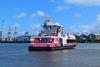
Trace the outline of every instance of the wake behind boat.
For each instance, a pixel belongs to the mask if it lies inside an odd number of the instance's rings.
[[[66,49],[70,49],[75,47],[76,45],[75,41],[76,39],[74,35],[70,34],[63,34],[63,29],[62,25],[55,23],[53,23],[50,19],[50,17],[46,17],[44,24],[43,26],[42,24],[42,29],[40,33],[37,35],[31,38],[31,42],[29,47],[29,51],[40,50],[51,50]]]

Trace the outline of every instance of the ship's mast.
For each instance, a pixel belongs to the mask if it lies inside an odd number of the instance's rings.
[[[9,25],[8,31],[7,35],[8,33],[8,37],[6,38],[10,39],[11,37],[11,33],[12,35],[11,31],[11,27]]]
[[[3,37],[4,31],[3,33],[4,29],[4,20],[2,18],[1,28],[0,32],[0,36],[1,40]]]
[[[16,32],[17,29],[15,25],[14,30],[14,38],[18,37],[17,36],[17,30]]]

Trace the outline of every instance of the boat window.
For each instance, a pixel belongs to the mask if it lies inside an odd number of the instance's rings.
[[[34,43],[53,43],[54,41],[54,39],[52,38],[35,38],[34,41]]]
[[[76,42],[76,40],[75,40],[67,40],[68,43],[72,42],[71,43]]]
[[[41,34],[41,35],[45,34],[47,36],[57,36],[60,31],[61,33],[61,26],[51,25],[53,26],[45,26],[47,27],[44,26],[42,31]]]

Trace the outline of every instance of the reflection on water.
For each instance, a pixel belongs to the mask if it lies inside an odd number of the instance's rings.
[[[100,49],[100,43],[85,43],[83,44],[81,43],[77,45],[77,49]]]
[[[67,50],[55,51],[36,51],[30,52],[26,49],[29,49],[27,48],[29,44],[0,44],[0,67],[68,67],[66,66],[71,67],[100,67],[100,44],[89,44],[85,43],[87,44],[78,44],[76,48],[74,49]]]

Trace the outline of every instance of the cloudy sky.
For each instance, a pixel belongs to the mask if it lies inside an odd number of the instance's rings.
[[[50,16],[53,21],[56,22],[57,22],[64,26],[64,32],[79,32],[100,33],[100,0],[0,0],[0,30],[2,30],[6,31],[10,30],[14,31],[14,27],[16,26],[17,27],[17,31],[21,33],[25,32],[26,31],[30,32],[31,34],[36,33],[37,33],[40,28],[40,25],[43,24],[43,20],[45,15],[46,15]],[[5,26],[2,26],[3,25]]]

